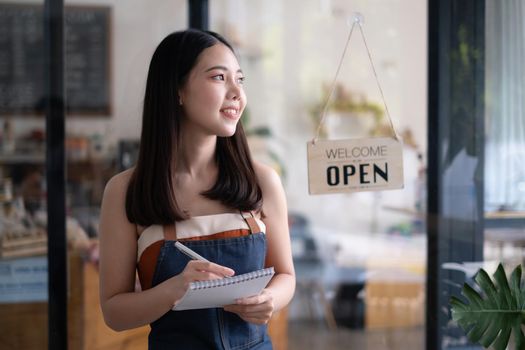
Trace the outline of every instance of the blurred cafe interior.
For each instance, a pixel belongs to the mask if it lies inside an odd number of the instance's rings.
[[[451,318],[449,300],[481,268],[492,274],[500,262],[508,272],[523,262],[525,249],[525,2],[518,0],[136,0],[0,0],[0,305],[0,349],[134,350],[147,348],[148,326],[116,333],[105,325],[99,305],[98,256],[98,227],[102,195],[107,181],[114,175],[134,165],[138,151],[146,73],[154,48],[169,33],[191,27],[216,31],[232,42],[244,74],[248,104],[242,118],[253,157],[273,167],[281,177],[288,203],[288,219],[297,284],[292,303],[272,316],[268,329],[275,350],[324,349],[388,350],[407,349],[481,349]],[[327,111],[319,132],[323,139],[390,137],[390,119],[402,141],[404,184],[402,189],[311,195],[308,191],[307,143],[316,135],[325,103]],[[341,57],[356,15],[366,40],[355,30],[342,61]],[[53,98],[64,99],[64,109],[57,108]],[[57,30],[63,30],[63,41],[57,44]]]

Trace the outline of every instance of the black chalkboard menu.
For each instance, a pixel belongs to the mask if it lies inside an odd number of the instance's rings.
[[[65,46],[65,60],[66,112],[71,115],[86,115],[109,116],[111,108],[110,51],[110,6],[65,6],[64,14]],[[42,115],[44,107],[43,100],[45,83],[44,64],[44,46],[43,5],[7,4],[0,4],[0,116],[11,115]]]

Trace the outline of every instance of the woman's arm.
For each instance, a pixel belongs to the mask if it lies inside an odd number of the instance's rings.
[[[280,178],[274,170],[266,166],[259,165],[258,176],[263,194],[263,206],[262,210],[265,217],[262,219],[266,226],[267,248],[267,253],[266,262],[267,266],[274,266],[276,274],[268,286],[267,289],[272,293],[274,302],[274,311],[280,310],[290,302],[293,296],[295,289],[295,274],[292,257],[288,220],[288,213],[286,199]]]
[[[108,326],[117,331],[136,327],[148,324],[154,321],[170,310],[175,302],[183,296],[191,281],[217,278],[234,274],[231,269],[211,263],[199,261],[190,261],[182,273],[150,289],[140,292],[135,292],[136,261],[137,255],[137,235],[135,225],[128,221],[125,211],[125,199],[127,186],[131,172],[127,171],[112,178],[108,183],[105,189],[102,204],[99,233],[100,239],[100,301],[105,321]]]
[[[246,321],[254,323],[266,323],[274,312],[282,308],[288,304],[293,296],[295,289],[295,275],[292,258],[288,222],[288,215],[285,194],[279,177],[275,171],[269,167],[255,162],[255,169],[263,194],[263,210],[264,215],[262,219],[266,226],[267,250],[266,265],[274,267],[276,273],[270,283],[260,295],[240,300],[238,304],[226,306],[225,310],[236,313]]]

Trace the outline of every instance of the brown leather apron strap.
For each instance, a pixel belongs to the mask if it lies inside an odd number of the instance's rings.
[[[241,212],[241,214],[250,229],[250,233],[253,234],[261,232],[261,230],[252,212],[251,211],[249,212]]]
[[[164,239],[167,240],[177,240],[175,224],[176,223],[169,225],[164,225],[163,227]]]

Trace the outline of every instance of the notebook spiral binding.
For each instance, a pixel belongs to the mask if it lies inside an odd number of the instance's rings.
[[[201,281],[191,282],[189,288],[193,290],[205,289],[226,286],[239,283],[245,281],[255,279],[269,275],[274,273],[274,267],[269,267],[271,268],[267,268],[243,274],[231,277],[228,277],[220,279]]]

